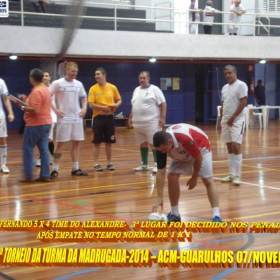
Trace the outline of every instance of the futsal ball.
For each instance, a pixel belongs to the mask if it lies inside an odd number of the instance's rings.
[[[150,221],[161,222],[159,221],[166,222],[168,221],[167,217],[164,213],[154,212],[155,213],[151,213],[149,216],[148,220]]]

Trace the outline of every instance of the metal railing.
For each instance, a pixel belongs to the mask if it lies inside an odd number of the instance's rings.
[[[269,24],[267,25],[269,25],[267,28],[261,21],[261,16],[258,17],[258,21],[255,22],[258,22],[260,26],[258,26],[258,34],[260,34],[260,30],[261,26],[266,32],[267,30],[268,36],[270,36],[270,18],[260,9],[258,9],[259,13],[259,14],[263,14],[261,15],[266,18]]]
[[[106,7],[114,9],[114,17],[100,16],[80,16],[84,19],[89,19],[110,20],[114,21],[114,30],[117,30],[117,22],[120,21],[138,22],[169,23],[170,29],[165,31],[174,32],[171,29],[171,25],[181,24],[185,24],[186,28],[191,21],[187,20],[182,20],[181,16],[179,21],[173,18],[167,19],[151,18],[139,18],[117,17],[117,10],[120,9],[147,10],[146,11],[152,10],[156,10],[167,11],[169,15],[179,13],[183,15],[196,10],[183,9],[179,9],[172,7],[161,7],[157,6],[153,7],[149,6],[130,5],[124,4],[99,3],[85,2],[87,7],[96,6],[102,8]],[[259,34],[262,27],[266,31],[268,36],[270,35],[270,28],[280,28],[280,25],[271,25],[269,17],[276,17],[280,18],[280,13],[279,15],[273,14],[266,14],[260,10],[258,13],[246,13],[241,17],[251,16],[255,17],[254,18],[253,22],[241,22],[234,25],[244,27],[254,27],[254,35],[256,35],[256,26]],[[10,14],[20,14],[21,18],[21,25],[25,27],[24,19],[25,16],[34,15],[38,16],[39,15],[47,17],[55,17],[59,18],[63,17],[67,17],[67,15],[61,14],[49,14],[30,12],[24,12],[24,4],[22,0],[20,2],[21,11],[11,11],[10,9]],[[213,22],[213,26],[215,25],[227,26],[230,24],[227,22]],[[268,24],[261,23],[261,17],[266,17]],[[61,4],[67,5],[68,1],[59,1],[60,5]],[[227,15],[231,14],[231,12],[224,12],[222,11],[219,13]],[[197,24],[203,25],[202,21],[197,22]],[[57,5],[58,0],[55,4],[53,3],[52,5]],[[187,33],[188,27],[185,33]]]

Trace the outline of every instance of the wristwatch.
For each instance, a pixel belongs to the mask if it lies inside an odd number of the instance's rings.
[[[23,110],[24,112],[25,106],[21,106],[21,110]]]

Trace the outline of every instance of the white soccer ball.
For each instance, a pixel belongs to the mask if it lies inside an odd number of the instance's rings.
[[[155,213],[151,213],[149,216],[148,220],[150,221],[154,221],[158,222],[159,221],[166,222],[168,221],[167,217],[164,213],[154,212]]]

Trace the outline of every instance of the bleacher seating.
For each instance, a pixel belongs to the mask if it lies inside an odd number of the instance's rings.
[[[64,27],[64,18],[58,17],[47,16],[43,14],[38,15],[24,15],[24,26],[54,27],[59,28]],[[155,23],[149,22],[135,22],[123,20],[117,20],[117,24],[116,29],[122,31],[133,31],[156,32],[155,27]],[[113,19],[84,19],[80,27],[82,29],[109,30],[115,30],[115,24]],[[0,19],[0,25],[14,25],[21,26],[21,15],[11,13],[14,11],[20,11],[20,1],[9,1],[9,6],[10,14],[8,18]],[[87,16],[114,17],[114,8],[86,7],[85,15]],[[124,9],[117,9],[117,17],[124,18],[129,18],[146,19],[146,10]],[[60,5],[52,3],[46,6],[47,12],[50,14],[65,14],[67,7],[66,5]],[[24,1],[24,12],[30,12],[41,13],[41,9],[35,5],[28,1]],[[166,32],[170,32],[168,29]]]

